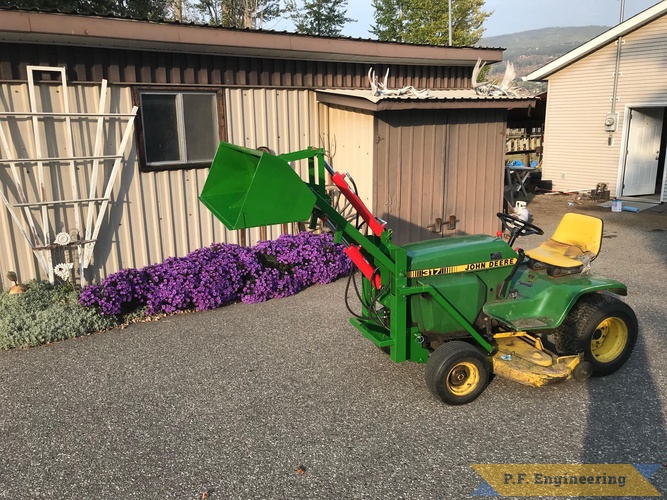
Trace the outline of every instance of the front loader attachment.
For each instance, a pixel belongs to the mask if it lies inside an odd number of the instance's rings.
[[[259,151],[221,142],[200,196],[202,203],[231,230],[309,220],[317,198],[308,186],[282,157]]]
[[[390,349],[390,358],[396,362],[408,360],[426,363],[429,353],[423,344],[423,336],[416,325],[408,324],[408,306],[411,295],[430,296],[454,316],[461,329],[469,332],[485,351],[490,352],[493,348],[455,308],[433,287],[427,284],[408,285],[408,261],[407,250],[392,243],[392,232],[385,227],[385,222],[374,217],[359,196],[354,185],[348,183],[349,174],[338,173],[326,162],[324,149],[315,148],[275,155],[222,142],[219,147],[199,199],[230,230],[311,220],[310,228],[315,228],[315,218],[322,220],[322,227],[333,233],[334,241],[344,245],[346,254],[362,273],[361,314],[351,320],[353,325],[378,346]],[[356,223],[352,223],[336,210],[327,191],[327,186],[334,186],[356,211],[358,216]],[[307,160],[308,180],[302,179],[291,167],[289,162]]]

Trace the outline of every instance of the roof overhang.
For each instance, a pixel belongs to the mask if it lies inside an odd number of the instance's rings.
[[[450,47],[407,44],[358,39],[308,36],[291,33],[256,30],[245,30],[174,23],[142,21],[119,18],[11,10],[0,10],[0,40],[8,42],[66,45],[160,51],[306,60],[444,66],[473,66],[478,58],[491,63],[502,61],[503,48]]]
[[[643,11],[622,23],[585,43],[557,59],[522,78],[525,81],[539,81],[547,79],[550,76],[602,47],[666,14],[667,12],[667,0],[665,0]]]
[[[487,109],[492,108],[501,109],[534,108],[536,104],[536,98],[520,97],[508,97],[504,96],[490,97],[477,95],[474,90],[453,90],[429,91],[430,97],[388,96],[373,96],[370,90],[335,90],[323,89],[316,91],[317,101],[326,104],[368,111],[405,110],[417,109],[421,110],[434,109]]]

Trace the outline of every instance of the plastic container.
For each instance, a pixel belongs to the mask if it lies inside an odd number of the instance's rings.
[[[611,202],[611,211],[614,212],[621,212],[623,208],[622,205],[622,200],[614,198]]]
[[[526,206],[526,202],[524,201],[517,201],[515,205],[515,210],[514,210],[517,217],[527,222],[529,221],[530,215],[529,211]]]

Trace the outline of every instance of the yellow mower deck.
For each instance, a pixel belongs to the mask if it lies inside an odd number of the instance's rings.
[[[524,332],[497,333],[493,338],[498,351],[492,356],[493,370],[495,374],[523,384],[538,387],[564,381],[572,378],[574,370],[583,358],[583,354],[568,356],[559,356],[545,349],[540,339],[531,336]]]

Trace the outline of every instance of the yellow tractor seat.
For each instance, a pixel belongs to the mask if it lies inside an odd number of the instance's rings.
[[[600,250],[603,228],[603,221],[598,218],[586,215],[573,213],[567,213],[563,217],[556,230],[549,240],[535,248],[525,252],[526,256],[532,259],[554,267],[565,268],[577,268],[596,258]]]

